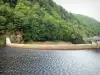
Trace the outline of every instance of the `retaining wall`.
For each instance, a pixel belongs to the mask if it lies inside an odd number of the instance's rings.
[[[41,44],[21,44],[11,43],[10,39],[9,38],[8,36],[6,39],[6,46],[20,48],[31,48],[39,50],[80,50],[93,49],[99,49],[100,48],[100,44],[99,43],[87,44],[68,44],[70,45],[66,44],[53,45],[51,44],[47,45]]]

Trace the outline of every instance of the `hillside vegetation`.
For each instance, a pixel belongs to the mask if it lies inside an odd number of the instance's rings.
[[[87,23],[84,23],[80,21],[71,13],[70,13],[67,11],[62,7],[56,4],[54,1],[50,0],[0,0],[0,34],[5,34],[10,35],[18,31],[21,33],[23,39],[21,39],[25,42],[34,41],[57,41],[57,40],[70,42],[75,43],[83,43],[83,37],[88,37],[98,35],[97,33],[98,33],[96,28],[92,26],[87,25]]]
[[[88,26],[96,27],[96,30],[98,31],[96,31],[99,36],[100,34],[100,22],[90,17],[84,15],[78,14],[74,14],[74,15],[77,19],[85,24],[90,25]]]

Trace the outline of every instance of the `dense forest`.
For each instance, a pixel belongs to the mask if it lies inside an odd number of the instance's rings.
[[[57,41],[57,40],[70,42],[75,43],[84,43],[83,38],[84,37],[88,37],[92,36],[99,35],[99,32],[98,32],[96,27],[88,25],[88,24],[83,22],[79,20],[78,19],[76,16],[71,13],[70,13],[67,11],[62,7],[58,5],[52,0],[0,0],[0,35],[3,34],[10,34],[10,35],[18,30],[21,34],[24,42],[35,41]]]

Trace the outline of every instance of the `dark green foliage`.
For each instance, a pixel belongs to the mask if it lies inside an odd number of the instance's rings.
[[[1,2],[5,3],[3,4],[9,3],[11,7],[15,7],[17,3],[18,0],[1,0]]]
[[[22,33],[23,39],[25,42],[32,41],[54,41],[59,40],[66,41],[74,43],[84,43],[83,38],[84,37],[97,35],[94,33],[97,33],[96,28],[92,27],[89,26],[79,21],[72,13],[68,13],[65,9],[58,5],[54,2],[51,0],[18,0],[18,3],[17,0],[12,0],[6,1],[8,0],[2,0],[0,7],[0,32],[11,32],[20,31]],[[15,8],[12,8],[13,7]]]

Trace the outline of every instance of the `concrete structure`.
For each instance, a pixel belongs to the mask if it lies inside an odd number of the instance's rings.
[[[6,40],[6,45],[10,47],[23,48],[31,48],[39,50],[78,50],[91,49],[99,49],[100,48],[100,44],[99,43],[87,44],[68,44],[70,45],[66,44],[53,45],[51,44],[47,45],[41,44],[21,44],[11,43],[10,39],[7,37]]]
[[[10,45],[11,43],[10,38],[8,37],[6,37],[6,45]]]

